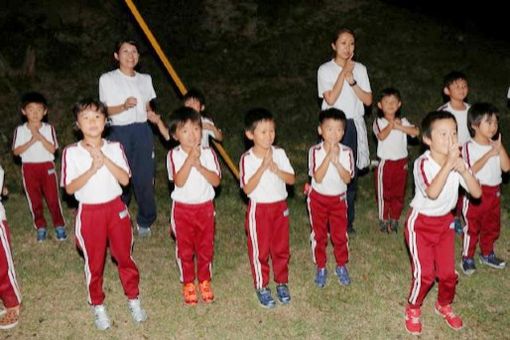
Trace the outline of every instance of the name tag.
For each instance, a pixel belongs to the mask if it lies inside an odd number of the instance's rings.
[[[119,211],[119,215],[120,219],[123,219],[128,216],[128,210],[126,209],[124,210],[120,212]]]
[[[287,209],[283,212],[283,216],[288,217],[289,215],[289,209]]]
[[[54,168],[50,169],[47,171],[48,176],[49,175],[55,174],[55,172],[56,172]]]

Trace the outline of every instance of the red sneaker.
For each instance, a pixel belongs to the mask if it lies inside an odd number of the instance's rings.
[[[210,281],[206,280],[203,281],[199,283],[199,287],[203,301],[206,303],[210,303],[214,301],[214,294],[211,287]]]
[[[421,314],[421,309],[419,308],[412,308],[409,306],[407,306],[405,312],[405,326],[408,333],[415,335],[420,335],[422,331],[422,324],[420,320]]]
[[[196,305],[198,301],[195,289],[195,287],[194,283],[187,283],[183,285],[183,295],[185,304],[190,305]]]
[[[453,312],[452,308],[450,304],[443,306],[439,305],[438,301],[437,303],[436,301],[435,308],[436,313],[444,318],[449,327],[455,330],[459,330],[463,328],[463,322],[461,318]]]

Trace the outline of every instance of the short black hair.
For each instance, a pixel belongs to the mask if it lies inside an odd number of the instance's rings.
[[[475,137],[475,131],[472,127],[472,125],[479,126],[484,117],[490,117],[494,115],[499,122],[499,110],[495,106],[490,103],[484,102],[478,102],[480,103],[475,103],[469,108],[468,112],[467,123],[469,131],[471,137]]]
[[[457,122],[453,114],[447,111],[432,111],[427,114],[422,121],[421,125],[422,129],[423,137],[431,138],[431,132],[433,123],[439,120],[448,119],[452,119],[456,124],[457,126]]]
[[[85,110],[90,109],[92,109],[98,112],[103,114],[106,118],[107,116],[107,109],[105,105],[101,101],[88,97],[89,98],[84,98],[80,100],[75,103],[72,110],[76,120],[78,119],[78,115]]]
[[[325,120],[330,119],[337,120],[341,121],[345,129],[346,125],[346,117],[344,112],[343,111],[336,108],[329,108],[324,110],[320,111],[319,116],[319,124],[322,124]]]
[[[459,71],[452,71],[445,76],[443,80],[443,88],[447,88],[456,81],[461,80],[468,81],[467,77],[463,72]]]
[[[245,125],[245,131],[248,131],[253,132],[255,129],[258,123],[262,121],[273,121],[274,123],[274,118],[272,113],[268,110],[264,108],[253,108],[246,112],[244,121]]]
[[[189,121],[202,127],[201,118],[200,114],[192,108],[186,107],[183,106],[177,109],[170,115],[170,119],[168,124],[169,128],[169,131],[172,136],[176,133],[177,129],[183,126]]]
[[[203,93],[197,89],[195,88],[190,88],[183,97],[183,102],[187,101],[189,99],[195,99],[199,101],[202,106],[204,106],[206,105],[205,101],[205,97]]]
[[[47,106],[47,101],[43,94],[42,94],[38,92],[32,91],[30,92],[24,93],[21,98],[21,108],[25,110],[25,107],[31,103],[35,103],[43,105],[46,110]]]
[[[398,89],[391,87],[387,87],[382,90],[379,94],[377,102],[381,102],[385,97],[393,96],[397,98],[400,102],[402,101],[400,92]],[[377,114],[379,118],[383,118],[384,117],[384,113],[381,109],[377,108]],[[395,113],[395,117],[400,117],[401,113],[399,108]]]
[[[136,47],[137,51],[139,51],[139,45],[136,41],[128,39],[122,39],[117,41],[116,42],[114,48],[114,52],[117,53],[120,51],[121,46],[125,43],[132,45]]]

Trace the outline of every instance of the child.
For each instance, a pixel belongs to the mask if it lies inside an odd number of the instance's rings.
[[[407,331],[412,334],[421,334],[422,326],[420,319],[422,303],[427,293],[437,278],[439,282],[438,291],[438,299],[435,305],[435,311],[444,318],[449,326],[455,330],[459,330],[463,327],[462,319],[453,312],[451,305],[455,295],[455,289],[458,277],[455,271],[454,241],[455,235],[453,222],[454,218],[451,212],[457,201],[459,183],[475,198],[480,197],[481,191],[476,179],[470,172],[467,166],[461,157],[456,135],[457,128],[455,118],[451,113],[443,111],[430,112],[422,121],[423,142],[430,148],[414,162],[415,195],[410,205],[412,209],[408,213],[405,230],[405,239],[410,255],[412,274],[412,283],[407,305],[405,311],[405,326]]]
[[[198,301],[195,289],[195,277],[198,276],[199,288],[203,301],[209,303],[214,302],[214,295],[210,284],[214,246],[215,212],[213,202],[215,194],[214,188],[220,184],[221,172],[216,156],[213,150],[200,144],[202,130],[200,114],[191,108],[183,107],[174,112],[171,118],[170,129],[171,136],[179,142],[178,146],[169,151],[167,158],[167,165],[169,180],[174,182],[175,188],[171,195],[172,200],[171,227],[176,240],[176,257],[180,272],[180,280],[183,284],[183,293],[185,305],[195,305]],[[196,258],[197,272],[195,276],[195,259]]]
[[[19,287],[16,279],[16,275],[13,262],[11,249],[10,230],[7,222],[4,208],[1,202],[1,195],[7,191],[3,189],[4,175],[4,170],[0,165],[0,284],[0,300],[3,302],[5,309],[0,312],[0,329],[9,329],[14,327],[17,325],[19,317],[21,298]]]
[[[121,199],[122,187],[128,185],[131,173],[120,142],[111,142],[101,138],[106,122],[106,107],[102,103],[92,99],[85,99],[76,103],[73,109],[77,125],[84,138],[77,143],[67,146],[63,153],[61,184],[69,195],[73,194],[79,203],[75,219],[75,234],[77,243],[83,254],[85,262],[85,275],[88,292],[88,302],[93,306],[96,327],[101,330],[107,330],[111,325],[104,304],[105,295],[102,289],[104,265],[107,247],[109,247],[112,256],[117,264],[120,278],[133,320],[138,323],[145,321],[148,314],[140,307],[139,292],[139,271],[132,257],[133,237],[129,211]]]
[[[256,108],[247,112],[245,119],[245,136],[255,145],[242,155],[240,161],[240,185],[244,192],[250,198],[246,214],[245,225],[251,270],[258,299],[262,307],[269,308],[275,308],[275,302],[268,287],[269,279],[269,257],[271,257],[277,296],[280,302],[284,304],[290,303],[291,298],[288,286],[288,266],[290,254],[289,245],[289,212],[286,200],[287,194],[286,185],[293,185],[295,181],[294,171],[284,150],[273,146],[275,138],[275,124],[273,116],[268,110],[261,108]]]
[[[416,137],[419,133],[419,129],[413,125],[405,118],[400,118],[401,98],[400,93],[397,89],[391,88],[386,88],[381,91],[380,99],[377,104],[378,108],[378,118],[375,119],[373,125],[373,131],[378,140],[377,155],[380,160],[375,175],[375,183],[376,199],[378,204],[379,216],[379,227],[382,232],[397,232],[398,227],[398,223],[404,204],[407,175],[408,154],[407,147],[407,136]]]
[[[47,239],[47,226],[43,210],[43,196],[51,213],[52,220],[55,227],[56,239],[61,242],[67,239],[64,220],[59,197],[58,182],[54,161],[54,153],[59,148],[54,128],[49,124],[42,121],[47,114],[47,101],[42,94],[35,92],[29,92],[22,96],[21,111],[27,122],[17,127],[15,131],[12,149],[14,156],[21,156],[23,183],[34,225],[37,231],[37,241],[41,242]]]
[[[498,131],[498,109],[489,103],[477,103],[472,105],[468,112],[468,118],[469,128],[472,139],[463,146],[463,157],[482,186],[482,196],[480,200],[470,200],[469,197],[464,197],[464,207],[463,211],[466,224],[464,228],[464,237],[461,268],[466,275],[472,275],[476,269],[473,257],[479,239],[480,243],[480,262],[496,269],[503,269],[506,263],[494,255],[494,243],[499,237],[501,227],[500,222],[500,191],[499,187],[502,181],[502,171],[506,172],[510,171],[510,159],[501,141],[501,135]],[[494,136],[498,139],[493,140]]]
[[[309,174],[312,178],[311,185],[311,190],[308,196],[307,202],[311,227],[311,233],[310,237],[313,259],[317,267],[315,279],[315,284],[320,288],[325,287],[327,276],[326,263],[327,259],[326,250],[329,232],[332,241],[337,265],[335,271],[341,285],[350,285],[350,280],[346,265],[348,258],[347,213],[346,193],[348,185],[354,175],[354,157],[350,148],[340,144],[344,133],[346,120],[344,112],[333,108],[320,111],[318,132],[324,141],[310,148],[309,153]]]

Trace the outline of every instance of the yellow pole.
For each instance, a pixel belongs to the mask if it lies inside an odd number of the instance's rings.
[[[166,69],[169,74],[175,83],[181,93],[181,95],[185,95],[188,91],[177,74],[154,36],[147,25],[145,21],[137,9],[134,3],[130,0],[125,0],[128,7],[146,36],[162,62]],[[237,168],[226,151],[223,146],[215,141],[213,143],[216,149],[236,178],[239,179],[239,172]]]

